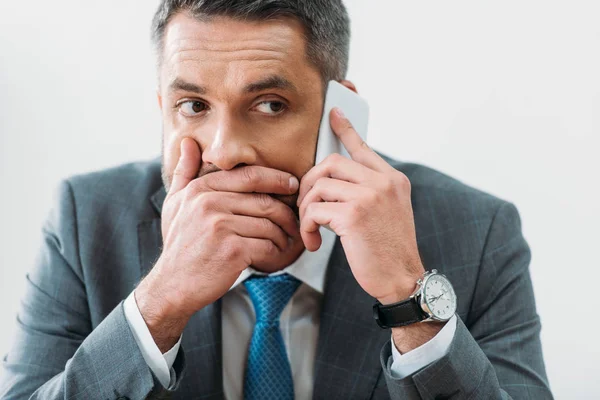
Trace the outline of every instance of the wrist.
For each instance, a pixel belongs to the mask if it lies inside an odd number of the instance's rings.
[[[454,314],[456,307],[456,298],[453,288],[445,276],[440,274],[434,269],[430,272],[425,272],[421,265],[422,275],[412,278],[413,286],[398,289],[387,296],[377,299],[383,305],[399,303],[403,306],[412,302],[413,308],[404,308],[408,311],[417,308],[422,310],[423,316],[417,316],[418,311],[410,312],[408,316],[400,314],[400,321],[408,322],[408,325],[401,326],[392,318],[392,324],[387,322],[388,318],[384,316],[383,325],[392,325],[392,336],[394,344],[400,353],[405,353],[413,350],[423,345],[435,337],[447,323],[445,312],[452,306]],[[423,290],[429,279],[434,279],[434,285],[440,285],[447,290],[438,289],[437,297],[423,302],[425,294]],[[445,295],[444,299],[450,304],[438,308],[435,302]],[[385,310],[396,309],[394,305]],[[411,282],[410,277],[403,282]],[[377,322],[383,316],[378,315]],[[436,318],[435,313],[439,313]],[[413,294],[417,297],[412,298]],[[395,316],[398,317],[398,311]],[[396,308],[400,310],[400,306]]]
[[[407,300],[415,291],[418,285],[417,282],[422,276],[422,274],[414,276],[405,277],[399,278],[400,283],[392,288],[383,295],[377,297],[377,300],[383,305],[387,305],[397,303],[401,301]]]
[[[413,350],[423,345],[431,340],[439,333],[446,323],[447,322],[421,322],[403,327],[398,327],[392,328],[392,333],[393,343],[401,354],[404,354]]]
[[[404,290],[400,289],[393,292],[387,295],[383,296],[377,297],[377,300],[383,305],[387,305],[397,303],[402,301],[408,299],[414,290],[414,286],[412,289]]]
[[[151,275],[148,275],[134,291],[134,297],[138,308],[155,343],[163,354],[169,350],[176,344],[180,337],[192,314],[184,311],[176,304],[165,295],[168,291],[161,287]]]

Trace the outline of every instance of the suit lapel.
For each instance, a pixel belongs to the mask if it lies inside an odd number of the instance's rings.
[[[372,317],[372,308],[374,301],[357,283],[350,269],[339,238],[337,238],[327,270],[315,366],[314,398],[326,398],[363,399],[370,398],[382,369],[380,362],[380,351],[391,335],[390,331],[380,329]]]
[[[182,348],[185,352],[186,368],[177,393],[184,398],[194,397],[212,399],[218,399],[223,398],[222,376],[221,311],[221,302],[218,301],[196,313],[190,320],[184,331],[182,339]],[[163,187],[149,198],[156,212],[156,218],[139,222],[138,227],[139,257],[142,277],[146,276],[160,255],[162,248],[162,240],[160,215],[166,194]]]

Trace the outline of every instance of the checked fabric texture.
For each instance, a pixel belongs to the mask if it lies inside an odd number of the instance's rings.
[[[254,276],[247,279],[244,283],[251,299],[256,313],[256,322],[250,344],[248,354],[244,383],[244,400],[279,400],[294,399],[294,390],[290,364],[281,333],[279,319],[281,313],[300,284],[299,280],[287,274],[272,276]]]
[[[161,386],[144,359],[127,320],[122,301],[154,266],[162,251],[161,212],[167,194],[161,177],[161,158],[145,162],[137,162],[66,179],[59,185],[52,208],[43,227],[38,254],[33,264],[17,266],[28,271],[11,348],[0,361],[0,399],[5,400],[39,399],[48,400],[76,400],[129,398],[134,399],[222,399],[224,395],[223,378],[222,301],[207,305],[189,320],[174,367],[176,381],[170,390]],[[514,205],[477,190],[428,167],[392,160],[380,154],[392,167],[406,175],[411,183],[411,194],[419,251],[424,265],[436,266],[450,279],[460,297],[456,333],[445,360],[415,373],[409,380],[393,378],[389,361],[392,350],[389,331],[378,329],[369,311],[374,299],[361,288],[352,273],[341,242],[338,238],[327,266],[314,365],[313,397],[321,399],[382,400],[450,398],[491,399],[503,398],[544,400],[553,398],[545,370],[540,337],[541,326],[529,271],[531,253],[523,236],[519,214]],[[265,352],[258,351],[261,360],[266,360]]]

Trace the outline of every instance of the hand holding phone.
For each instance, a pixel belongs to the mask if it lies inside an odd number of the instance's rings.
[[[335,81],[330,81],[328,85],[318,138],[315,160],[315,165],[319,164],[328,156],[334,153],[338,153],[350,158],[348,153],[339,139],[332,130],[329,118],[330,113],[333,108],[337,107],[341,109],[352,124],[356,131],[365,142],[367,138],[369,111],[369,107],[366,101],[357,94],[343,85]]]
[[[330,81],[328,85],[318,137],[315,159],[315,165],[320,163],[331,154],[338,153],[346,157],[351,158],[347,151],[336,134],[332,130],[329,116],[334,107],[340,108],[352,124],[356,131],[365,142],[367,137],[369,111],[369,107],[366,101],[356,93],[343,85],[335,81]],[[332,230],[328,225],[324,225],[325,229]]]

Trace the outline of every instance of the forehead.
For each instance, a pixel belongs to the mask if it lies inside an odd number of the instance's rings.
[[[241,75],[266,73],[284,75],[290,80],[306,79],[306,73],[313,73],[317,70],[308,60],[306,53],[306,42],[304,28],[300,22],[291,18],[284,18],[256,21],[243,21],[227,17],[212,17],[206,20],[199,20],[184,13],[178,13],[169,23],[165,32],[163,48],[162,67],[167,79],[182,78],[189,80],[193,77],[210,79],[227,75],[228,79],[238,80],[243,79]]]

